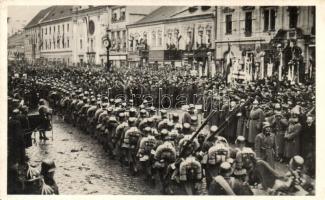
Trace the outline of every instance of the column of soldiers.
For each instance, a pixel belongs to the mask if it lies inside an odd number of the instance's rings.
[[[38,96],[47,100],[55,113],[98,141],[108,153],[110,158],[119,160],[122,167],[128,167],[134,175],[142,171],[150,185],[161,182],[163,194],[174,194],[180,189],[187,194],[202,194],[203,179],[206,183],[208,194],[254,194],[254,186],[260,183],[262,187],[275,194],[294,194],[303,190],[308,194],[312,194],[313,190],[309,175],[313,176],[315,138],[314,119],[315,91],[314,85],[289,85],[271,80],[245,85],[227,85],[221,80],[198,79],[194,77],[178,77],[179,81],[174,81],[175,69],[164,70],[152,74],[134,69],[121,69],[121,71],[103,75],[89,71],[61,69],[40,69],[26,81],[36,88]],[[160,104],[171,104],[167,101],[159,101],[159,90],[166,90],[163,94],[181,94],[180,91],[185,91],[184,95],[191,99],[183,116],[176,112],[167,112]],[[276,160],[290,163],[289,171],[283,179],[275,170]],[[211,113],[215,113],[209,123],[209,129],[196,133],[201,123],[200,116],[208,117]],[[196,100],[194,94],[201,94],[205,98]],[[190,84],[188,88],[182,90],[182,84]],[[133,98],[148,94],[150,98]],[[197,109],[195,104],[203,104],[202,108]],[[253,96],[252,103],[244,103]],[[40,110],[41,116],[46,116],[45,112]],[[229,117],[235,110],[237,115]],[[167,88],[175,88],[170,93]],[[308,176],[303,170],[308,168]],[[158,90],[152,89],[155,84]],[[158,77],[159,73],[166,76]],[[13,116],[18,112],[14,109]],[[47,139],[44,134],[41,139]],[[225,127],[220,131],[220,126]],[[193,138],[194,133],[197,137]]]

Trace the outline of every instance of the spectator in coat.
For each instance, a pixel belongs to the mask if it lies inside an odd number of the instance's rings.
[[[281,111],[277,110],[275,112],[274,110],[274,115],[269,118],[269,121],[274,132],[278,156],[277,154],[277,157],[282,160],[279,161],[282,161],[284,152],[284,138],[285,132],[288,126],[288,120],[283,116]]]
[[[289,125],[284,136],[285,142],[284,156],[287,161],[294,156],[300,154],[300,135],[302,127],[300,123],[298,118],[299,112],[298,112],[295,110],[291,110],[291,116],[289,119]]]
[[[264,122],[263,125],[263,131],[256,136],[255,141],[255,147],[256,157],[261,159],[269,163],[271,167],[275,168],[275,158],[277,154],[276,149],[277,151],[275,140],[275,136],[271,131],[270,123],[268,122]]]
[[[262,125],[265,119],[264,115],[264,111],[260,108],[259,103],[257,100],[254,100],[252,108],[250,112],[248,124],[248,146],[253,146],[257,134],[261,131]]]
[[[303,158],[304,158],[308,175],[312,176],[313,178],[315,175],[315,152],[316,138],[315,124],[314,120],[312,116],[308,116],[306,121],[302,124],[302,128],[300,136],[300,153]]]

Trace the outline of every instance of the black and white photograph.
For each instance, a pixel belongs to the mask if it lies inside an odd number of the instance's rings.
[[[6,194],[11,195],[210,195],[315,196],[316,190],[316,149],[316,12],[324,12],[315,5],[218,5],[218,1],[211,5],[173,5],[160,5],[158,1],[151,5],[56,5],[54,0],[51,5],[8,5],[7,10],[7,67],[7,75],[7,94],[3,93],[7,101],[7,125],[6,146],[7,169]]]

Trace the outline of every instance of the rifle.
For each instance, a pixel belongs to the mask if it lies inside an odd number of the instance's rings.
[[[217,131],[215,133],[208,135],[206,139],[204,140],[206,141],[210,140],[213,136],[218,135],[222,132],[230,120],[230,118],[234,117],[243,107],[251,103],[255,97],[255,95],[258,93],[254,93],[250,98],[246,100],[243,104],[239,105],[228,114],[225,121],[219,126]],[[179,157],[179,161],[184,155],[185,149],[187,149],[188,145],[191,144],[196,137],[205,126],[217,112],[216,110],[213,110],[201,125],[198,129],[191,137],[189,140],[185,142],[184,146],[181,151]],[[176,162],[177,164],[177,161]]]
[[[218,111],[214,110],[208,115],[208,116],[198,129],[191,137],[188,141],[186,141],[183,147],[181,153],[180,151],[179,159],[183,157],[184,155],[185,150],[189,145],[190,144],[193,142],[196,137],[205,126],[211,119],[216,113]],[[177,161],[176,162],[177,164]]]
[[[246,100],[243,104],[236,106],[227,116],[224,122],[220,125],[215,133],[211,134],[210,134],[206,137],[205,141],[209,141],[210,139],[216,135],[219,135],[225,128],[228,123],[231,119],[232,118],[244,107],[249,104],[250,104],[253,99],[251,96],[250,98]]]

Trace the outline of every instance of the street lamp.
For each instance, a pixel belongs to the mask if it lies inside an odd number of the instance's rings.
[[[111,46],[111,42],[109,38],[109,33],[110,31],[108,27],[107,26],[106,33],[107,33],[106,36],[103,41],[104,43],[105,48],[106,46],[107,56],[107,63],[106,67],[107,71],[110,71],[110,65],[109,54],[109,50]]]

